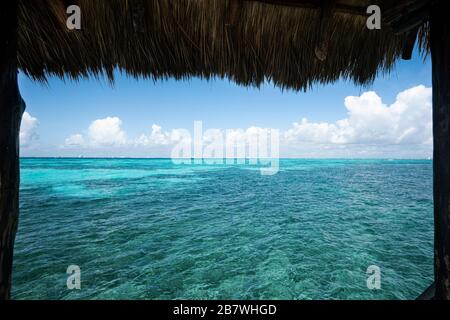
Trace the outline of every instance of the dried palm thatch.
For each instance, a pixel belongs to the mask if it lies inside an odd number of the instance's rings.
[[[182,79],[194,76],[208,79],[212,77],[226,78],[247,86],[258,86],[267,80],[280,87],[298,90],[306,89],[315,83],[329,83],[341,78],[350,79],[360,84],[370,83],[380,71],[389,71],[401,54],[405,36],[396,36],[387,27],[380,30],[369,30],[366,26],[367,16],[338,12],[333,13],[330,25],[329,54],[324,62],[316,58],[314,49],[320,38],[320,10],[312,8],[296,8],[255,1],[239,1],[239,8],[231,9],[230,0],[32,0],[20,0],[18,58],[21,70],[33,79],[44,81],[48,75],[75,78],[106,74],[112,81],[114,70],[118,69],[133,76],[157,79],[172,77]],[[71,4],[78,4],[82,11],[82,30],[70,32],[66,27],[66,7]],[[370,1],[382,6],[393,1]],[[368,1],[349,1],[358,3],[364,9]]]

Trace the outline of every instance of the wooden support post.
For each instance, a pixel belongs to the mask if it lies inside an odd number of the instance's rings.
[[[434,208],[435,230],[434,256],[435,282],[436,289],[435,299],[450,300],[450,22],[448,15],[450,6],[448,0],[437,0],[431,8],[430,27],[430,33],[432,64],[433,100],[433,118],[434,152],[433,162],[434,178]]]
[[[18,25],[17,16],[17,0],[0,1],[0,300],[9,299],[11,288],[13,253],[13,247],[18,223],[19,207],[19,137],[20,123],[25,106],[19,92],[17,80],[17,29]]]

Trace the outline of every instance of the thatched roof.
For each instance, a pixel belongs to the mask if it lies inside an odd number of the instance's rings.
[[[240,84],[256,86],[267,80],[283,88],[305,89],[316,83],[329,83],[342,77],[365,85],[373,80],[379,71],[389,71],[400,56],[405,39],[405,35],[395,35],[390,28],[383,26],[381,30],[369,30],[366,26],[367,17],[365,11],[369,4],[379,4],[382,9],[393,5],[394,0],[339,0],[329,25],[330,37],[327,58],[322,62],[316,57],[315,48],[322,38],[320,5],[314,6],[318,1],[310,1],[308,6],[295,7],[295,0],[280,1],[289,5],[273,5],[262,1],[214,0],[20,0],[19,11],[19,64],[22,71],[34,79],[43,80],[49,75],[75,78],[105,74],[112,79],[114,70],[119,69],[133,76],[157,79],[172,77],[180,79],[196,76],[209,79],[216,76],[230,79]],[[80,5],[82,12],[82,30],[69,31],[66,27],[66,7],[71,4]]]

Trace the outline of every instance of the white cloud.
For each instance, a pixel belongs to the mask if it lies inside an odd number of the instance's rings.
[[[284,136],[288,144],[310,143],[335,145],[344,144],[389,145],[432,145],[432,119],[431,115],[432,97],[431,89],[421,85],[404,91],[397,95],[396,101],[391,105],[384,104],[379,96],[374,92],[367,92],[358,97],[350,96],[345,99],[345,104],[349,117],[332,123],[323,122],[319,123],[310,122],[304,118],[298,123],[294,123],[292,128],[285,132]]]
[[[65,141],[63,148],[75,148],[79,147],[86,148],[109,147],[115,147],[124,146],[128,144],[126,132],[121,128],[122,124],[122,120],[117,117],[108,117],[103,119],[98,119],[92,122],[88,128],[86,138],[80,133],[70,135]]]
[[[162,127],[156,124],[153,124],[151,128],[152,130],[150,135],[148,135],[142,134],[137,140],[136,138],[135,145],[138,146],[149,146],[166,145],[170,143],[171,143],[171,136],[169,133],[165,132],[162,131]]]
[[[122,120],[117,117],[107,117],[107,118],[95,120],[88,128],[88,134],[90,143],[94,146],[116,146],[125,145],[127,142],[126,133],[121,129],[122,124]]]
[[[174,143],[178,143],[191,144],[192,140],[192,138],[189,131],[185,129],[174,129],[171,131],[170,138],[173,144]]]
[[[79,147],[84,145],[85,143],[84,137],[80,134],[74,134],[70,136],[65,140],[65,146],[72,147]]]
[[[420,85],[404,91],[398,94],[394,103],[387,106],[375,92],[366,92],[359,96],[350,96],[345,98],[344,104],[347,110],[347,117],[335,122],[311,122],[305,118],[293,124],[291,128],[280,132],[281,157],[429,157],[432,153],[432,118],[431,114],[432,98],[431,88]],[[160,125],[152,124],[150,132],[128,140],[127,135],[122,128],[122,120],[116,116],[93,121],[89,127],[86,135],[75,134],[65,139],[65,147],[91,149],[93,153],[99,147],[110,147],[111,155],[116,150],[121,150],[122,154],[134,154],[140,150],[145,154],[146,147],[152,148],[152,156],[170,156],[171,150],[176,146],[180,148],[191,144],[193,137],[193,130],[177,129],[165,132]],[[233,150],[237,152],[240,147],[267,129],[252,126],[246,129],[213,129],[203,130],[203,144],[206,149],[215,141],[217,136],[223,137],[225,153]]]
[[[37,128],[39,124],[39,122],[37,118],[31,116],[28,112],[24,112],[22,119],[19,138],[20,136],[20,143],[21,147],[30,147],[33,141],[35,141],[38,139]]]

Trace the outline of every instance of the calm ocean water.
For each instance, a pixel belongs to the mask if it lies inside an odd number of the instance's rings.
[[[433,281],[432,161],[406,160],[281,160],[279,173],[274,176],[262,176],[256,166],[174,165],[170,160],[154,159],[22,159],[21,216],[15,251],[13,298],[18,299],[246,299],[414,299]],[[81,267],[81,290],[69,291],[66,286],[66,269],[71,263]],[[366,270],[371,264],[381,267],[381,290],[369,290],[366,285]]]

